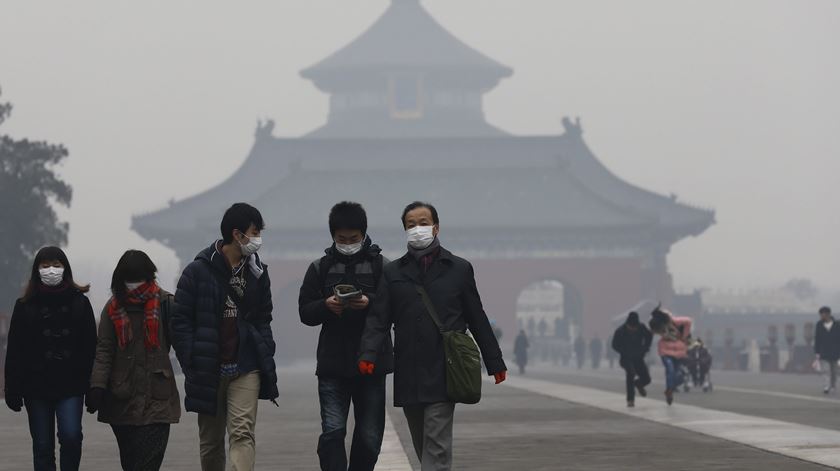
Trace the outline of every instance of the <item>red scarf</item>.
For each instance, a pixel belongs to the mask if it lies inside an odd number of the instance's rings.
[[[157,349],[161,346],[158,335],[160,324],[160,287],[153,281],[145,283],[134,290],[127,293],[126,302],[133,305],[143,304],[145,313],[144,322],[144,343],[147,350]],[[129,318],[124,307],[113,297],[108,307],[108,315],[114,326],[120,349],[125,349],[126,345],[132,341],[133,336]]]

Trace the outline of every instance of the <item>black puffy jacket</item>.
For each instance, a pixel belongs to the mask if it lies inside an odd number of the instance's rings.
[[[215,415],[217,408],[217,394],[220,377],[219,342],[219,326],[229,287],[231,271],[223,257],[217,252],[215,243],[200,253],[184,270],[179,280],[175,296],[176,308],[172,315],[172,344],[185,375],[185,407],[187,411]],[[260,371],[260,399],[272,400],[278,397],[276,367],[274,359],[275,345],[270,325],[273,307],[267,266],[258,260],[264,271],[259,279],[249,268],[245,267],[246,284],[243,303],[237,319],[240,336],[240,358],[254,354]],[[244,349],[253,349],[250,353]]]
[[[70,288],[61,293],[49,294],[37,294],[26,301],[18,300],[14,308],[9,328],[5,368],[5,395],[43,399],[59,399],[83,395],[87,392],[95,355],[97,339],[95,318],[88,298],[76,288]]]
[[[377,286],[386,260],[381,254],[381,249],[366,239],[362,251],[353,256],[346,256],[337,252],[334,246],[327,249],[324,257],[312,263],[308,269],[300,290],[299,301],[299,313],[302,324],[313,326],[321,325],[317,352],[317,376],[344,378],[356,377],[360,374],[357,365],[360,355],[361,336],[365,326],[365,320],[375,299]],[[346,309],[340,318],[326,308],[325,299],[333,295],[333,288],[339,284],[351,284],[361,289],[370,301],[368,308],[357,311]],[[380,347],[379,362],[376,366],[375,374],[387,374],[393,372],[393,349],[390,333]]]

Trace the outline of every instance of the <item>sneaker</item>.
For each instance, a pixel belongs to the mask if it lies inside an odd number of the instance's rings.
[[[669,389],[668,388],[665,392],[666,401],[669,406],[672,405],[673,401],[673,391]]]
[[[630,408],[634,408],[635,406],[634,401],[628,401],[627,403],[627,407]]]
[[[824,388],[823,393],[827,395],[833,392],[834,388],[829,387],[825,387],[827,388]]]
[[[646,389],[637,382],[635,385],[636,389],[641,397],[647,397]]]

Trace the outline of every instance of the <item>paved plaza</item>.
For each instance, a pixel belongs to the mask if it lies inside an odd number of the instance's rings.
[[[717,373],[715,393],[678,394],[676,403],[670,410],[661,399],[658,383],[651,386],[650,399],[637,401],[637,409],[628,412],[623,404],[621,370],[576,370],[544,366],[535,368],[525,377],[513,376],[505,386],[486,385],[484,398],[478,406],[459,406],[456,411],[456,470],[599,470],[642,469],[659,470],[745,470],[750,469],[823,470],[840,458],[840,399],[821,395],[818,377]],[[281,407],[261,401],[258,431],[258,470],[318,470],[316,443],[320,427],[315,378],[307,367],[280,370]],[[1,470],[31,470],[30,443],[24,414],[14,414],[4,408],[0,415]],[[388,407],[388,427],[380,465],[381,470],[419,470],[401,410]],[[83,470],[119,470],[117,450],[110,428],[85,415]],[[194,414],[186,414],[180,425],[174,426],[164,466],[165,470],[198,470],[196,420]],[[655,380],[662,372],[653,370]]]

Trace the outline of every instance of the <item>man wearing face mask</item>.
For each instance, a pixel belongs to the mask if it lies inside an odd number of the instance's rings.
[[[375,299],[376,288],[386,260],[381,254],[381,250],[367,235],[367,219],[365,211],[359,203],[340,202],[331,209],[329,217],[329,228],[333,243],[322,257],[309,266],[300,290],[299,313],[302,324],[321,327],[317,351],[317,365],[318,389],[322,420],[322,432],[319,438],[317,450],[322,471],[373,471],[382,443],[385,421],[385,378],[393,369],[391,337],[387,335],[378,351],[382,360],[371,376],[361,376],[357,366],[360,342],[371,300]],[[345,440],[348,414],[351,402],[354,410],[355,424],[348,468]],[[349,294],[344,300],[336,294],[336,286],[347,285]]]
[[[445,355],[441,331],[470,331],[480,350],[488,372],[498,384],[506,379],[506,366],[489,320],[483,309],[471,264],[442,247],[438,238],[440,226],[437,210],[429,203],[415,202],[405,208],[402,219],[408,243],[408,251],[403,257],[385,266],[378,290],[362,338],[359,368],[364,375],[374,373],[380,362],[388,360],[380,354],[380,348],[393,324],[395,331],[394,404],[404,409],[415,451],[421,462],[422,471],[446,471],[452,468],[452,435],[455,404],[447,393]],[[424,295],[435,309],[435,314],[426,307]],[[438,316],[442,327],[436,325],[433,315]]]
[[[255,454],[255,430],[258,399],[274,400],[278,395],[274,357],[275,345],[270,325],[272,318],[272,303],[267,266],[261,262],[257,252],[262,244],[261,233],[264,227],[262,216],[256,208],[244,203],[236,203],[226,211],[221,222],[222,238],[203,250],[184,270],[178,283],[175,299],[176,308],[172,316],[172,343],[185,376],[185,409],[198,414],[201,467],[203,471],[225,471],[225,431],[229,433],[229,453],[232,470],[254,470]]]

